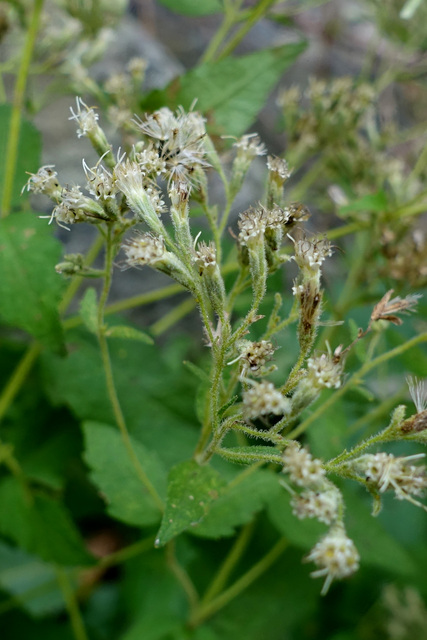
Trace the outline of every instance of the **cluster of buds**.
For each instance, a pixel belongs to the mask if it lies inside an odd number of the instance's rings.
[[[233,162],[231,178],[229,188],[233,197],[240,191],[244,178],[253,160],[258,156],[264,156],[266,153],[266,149],[264,145],[256,134],[246,134],[236,141],[233,146],[237,149],[236,157]]]
[[[243,394],[243,410],[245,418],[249,420],[267,416],[273,414],[273,415],[282,416],[290,412],[290,403],[289,399],[282,395],[280,391],[274,387],[272,383],[267,381],[257,382],[250,380],[246,381],[251,385]]]
[[[325,577],[325,581],[322,591],[322,595],[327,592],[332,581],[349,576],[358,569],[359,555],[352,540],[347,537],[342,520],[343,500],[340,492],[337,487],[326,478],[326,473],[321,460],[313,457],[308,450],[295,441],[290,441],[283,454],[283,472],[289,475],[290,481],[298,487],[304,488],[301,493],[292,491],[291,505],[294,513],[299,519],[308,518],[314,518],[331,527],[329,531],[314,547],[306,557],[306,561],[313,561],[320,568],[312,573],[312,577]]]

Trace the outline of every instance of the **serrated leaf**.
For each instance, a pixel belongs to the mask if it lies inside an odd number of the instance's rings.
[[[114,325],[116,326],[109,327],[105,335],[110,338],[119,338],[129,340],[133,340],[143,342],[147,344],[153,344],[154,342],[152,338],[147,334],[139,330],[129,326],[125,325]]]
[[[194,16],[198,16],[209,15],[221,12],[222,8],[221,3],[217,0],[159,0],[160,4],[165,6],[172,11],[183,15]]]
[[[109,346],[116,388],[129,431],[144,445],[157,453],[168,469],[178,462],[187,459],[191,456],[198,439],[199,427],[194,413],[192,395],[194,388],[194,379],[181,367],[178,376],[167,359],[167,352],[162,354],[155,347],[139,342],[125,342],[112,340]],[[106,390],[105,378],[98,346],[94,338],[87,331],[78,330],[67,333],[73,347],[66,358],[60,358],[52,354],[44,353],[41,358],[46,393],[54,404],[66,404],[81,421],[90,420],[107,424],[114,424],[114,417]]]
[[[107,502],[109,515],[133,526],[144,526],[156,524],[160,521],[160,512],[159,507],[149,490],[143,483],[134,466],[126,449],[121,435],[117,429],[108,425],[91,422],[86,422],[83,426],[85,438],[85,451],[84,458],[91,470],[91,479],[102,493]],[[130,437],[132,448],[149,482],[162,499],[166,492],[166,473],[155,452],[150,451],[134,438]]]
[[[166,506],[160,529],[157,535],[155,545],[159,547],[165,545],[169,540],[190,527],[198,524],[208,512],[210,504],[218,498],[221,490],[225,486],[225,482],[217,471],[207,466],[201,466],[192,459],[179,464],[171,469],[168,480],[168,492]]]
[[[266,98],[280,78],[282,74],[305,49],[305,43],[296,43],[256,52],[245,56],[228,58],[217,62],[209,62],[199,66],[176,79],[163,91],[156,90],[147,96],[142,105],[143,110],[157,108],[166,104],[173,108],[182,105],[185,109],[189,109],[197,97],[197,109],[208,115],[212,131],[218,135],[225,134],[239,136],[248,129],[265,103]]]
[[[13,548],[0,542],[0,587],[12,595],[16,597],[22,608],[34,616],[40,616],[57,613],[64,608],[64,602],[62,594],[58,586],[56,574],[53,567],[41,561],[37,558],[17,548]]]
[[[198,536],[209,538],[217,538],[231,536],[235,533],[236,527],[250,522],[254,514],[259,511],[265,506],[275,493],[283,491],[275,474],[266,470],[259,470],[248,476],[244,471],[240,480],[239,476],[227,486],[217,500],[211,503],[208,513],[201,523],[192,528],[191,532]]]
[[[80,316],[87,329],[92,333],[96,335],[98,330],[98,319],[97,296],[95,288],[89,286],[86,290],[80,304]]]
[[[46,561],[68,566],[92,564],[93,560],[86,550],[78,531],[64,506],[58,501],[40,492],[32,494],[32,500],[25,494],[22,487],[15,478],[7,478],[0,483],[0,513],[8,515],[0,519],[0,533],[13,540],[28,552],[36,555]]]
[[[21,196],[21,191],[28,179],[27,172],[34,173],[39,169],[41,153],[41,136],[37,129],[28,120],[23,119],[21,123],[17,154],[17,161],[13,185],[11,203],[12,207],[19,207],[24,198],[28,198],[28,192],[24,191]],[[12,109],[11,105],[3,104],[0,107],[0,202],[2,201],[4,186],[4,181],[7,158],[7,149],[10,127],[10,122]]]
[[[57,309],[64,283],[54,269],[61,253],[61,246],[52,236],[49,228],[32,214],[12,214],[7,218],[0,221],[0,318],[6,323],[24,330],[42,342],[45,346],[60,352],[64,352],[63,334]]]

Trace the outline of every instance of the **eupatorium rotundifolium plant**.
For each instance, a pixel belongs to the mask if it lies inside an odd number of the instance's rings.
[[[310,212],[300,203],[287,203],[285,184],[291,173],[285,161],[268,155],[266,165],[267,184],[264,200],[239,214],[236,228],[232,232],[236,245],[237,262],[233,286],[225,286],[222,236],[229,224],[229,212],[254,157],[266,155],[266,149],[256,135],[246,135],[234,143],[234,157],[229,170],[224,167],[199,112],[163,109],[128,124],[134,131],[134,144],[128,153],[114,151],[100,125],[97,112],[78,98],[71,119],[76,121],[78,136],[88,137],[100,158],[92,168],[84,160],[85,186],[62,186],[53,165],[45,166],[28,179],[27,189],[49,196],[55,205],[49,219],[66,228],[82,221],[96,225],[105,240],[105,270],[94,270],[82,255],[67,255],[56,271],[67,276],[103,277],[104,281],[91,329],[98,335],[110,400],[132,464],[138,467],[115,389],[107,342],[110,331],[103,318],[115,257],[121,252],[120,262],[136,268],[148,266],[170,276],[193,296],[197,304],[212,359],[204,420],[192,463],[205,467],[214,455],[236,463],[258,465],[268,462],[276,467],[277,479],[291,495],[292,511],[297,518],[314,518],[328,526],[328,532],[319,540],[305,559],[318,565],[312,575],[325,577],[322,593],[326,593],[332,581],[352,575],[359,567],[359,553],[345,530],[345,500],[333,479],[340,476],[363,484],[374,498],[374,513],[379,512],[381,495],[392,490],[397,498],[425,508],[419,500],[427,486],[425,467],[417,463],[424,453],[400,458],[384,452],[366,453],[374,445],[396,440],[426,441],[427,392],[422,382],[409,380],[417,413],[405,420],[403,405],[394,410],[390,424],[377,434],[328,461],[317,459],[296,439],[306,430],[300,414],[319,398],[323,388],[340,391],[345,383],[345,366],[348,352],[370,332],[384,330],[389,323],[402,324],[399,315],[415,310],[417,295],[393,298],[390,290],[374,307],[368,324],[348,346],[327,347],[324,353],[313,351],[322,313],[322,266],[334,251],[327,237],[312,236],[303,229]],[[295,262],[299,271],[289,295],[294,298],[289,317],[280,317],[281,296],[277,293],[262,335],[252,338],[253,326],[263,317],[258,310],[265,296],[268,276],[291,261]],[[278,385],[268,380],[274,369],[275,335],[295,322],[300,354],[290,371],[283,374]],[[216,170],[224,185],[226,203],[221,215],[209,199],[207,174]],[[195,233],[189,213],[191,200],[204,210],[209,229]],[[225,446],[224,437],[232,432],[264,442],[262,446]],[[236,299],[244,289],[252,290],[252,302],[242,318],[235,311]],[[156,544],[163,545],[168,524],[164,519]]]

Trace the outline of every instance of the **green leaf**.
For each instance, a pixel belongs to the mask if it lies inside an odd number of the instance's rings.
[[[0,533],[13,540],[27,551],[41,557],[45,561],[67,566],[92,564],[93,560],[84,547],[83,541],[78,532],[65,507],[56,500],[42,493],[32,493],[32,500],[27,496],[15,478],[7,478],[0,483],[0,513],[7,514],[7,518],[1,517],[0,522]]]
[[[228,485],[216,501],[212,502],[205,518],[190,531],[196,535],[208,538],[215,538],[231,536],[235,533],[236,527],[248,523],[256,512],[260,511],[277,492],[284,492],[278,481],[277,475],[267,470],[259,470],[248,476],[246,470]]]
[[[34,173],[39,169],[41,153],[41,136],[37,129],[27,120],[22,119],[18,145],[16,170],[14,178],[11,203],[12,207],[19,207],[24,197],[28,199],[28,192],[24,191],[21,197],[21,191],[28,179],[27,172]],[[7,158],[7,145],[9,136],[11,115],[12,109],[11,105],[4,104],[0,106],[0,201],[2,200],[4,188],[4,181]]]
[[[50,228],[31,214],[18,213],[0,221],[0,318],[6,323],[24,330],[39,340],[46,346],[59,352],[63,351],[63,335],[57,309],[64,283],[54,269],[61,253],[61,245],[52,237]]]
[[[209,15],[221,12],[222,10],[222,6],[219,0],[159,0],[160,4],[165,6],[172,11],[183,15],[194,16],[198,16]]]
[[[273,494],[268,504],[268,514],[269,518],[279,532],[289,540],[295,546],[307,550],[311,548],[327,530],[326,526],[314,520],[300,520],[292,513],[292,509],[290,505],[290,496],[284,488],[283,491]]]
[[[107,425],[87,421],[83,426],[86,447],[84,458],[91,469],[91,479],[101,492],[108,503],[108,511],[111,516],[131,525],[142,526],[157,524],[160,520],[160,513],[159,508],[146,486],[144,486],[133,465],[125,446],[121,435],[117,429]],[[166,473],[155,452],[148,450],[139,442],[130,436],[132,448],[149,481],[162,499],[166,493]]]
[[[361,563],[378,567],[393,574],[397,573],[404,576],[416,574],[416,568],[409,554],[384,528],[380,521],[371,515],[371,506],[370,501],[364,500],[365,496],[357,495],[352,487],[345,487],[343,492],[346,506],[346,526],[348,534],[354,541],[361,557]]]
[[[176,465],[170,472],[168,480],[168,491],[166,507],[161,526],[156,539],[155,546],[159,547],[164,545],[175,536],[192,526],[196,526],[208,513],[210,504],[219,497],[219,493],[225,482],[218,472],[207,466],[200,466],[193,459]]]
[[[199,426],[196,420],[193,407],[194,380],[192,376],[180,366],[177,373],[169,362],[167,349],[162,355],[155,347],[139,342],[112,340],[109,345],[116,388],[128,428],[131,434],[146,447],[157,452],[168,469],[178,462],[191,457],[199,435]],[[47,353],[42,354],[43,378],[46,392],[53,403],[68,405],[80,421],[90,420],[107,424],[115,424],[114,417],[106,390],[105,378],[98,346],[94,338],[87,331],[78,330],[67,333],[72,346],[67,357],[63,359]]]
[[[133,340],[143,342],[147,344],[153,344],[154,342],[152,338],[147,334],[139,330],[129,326],[125,325],[114,325],[116,326],[109,327],[105,335],[110,338],[120,338],[129,340]]]
[[[23,551],[0,542],[0,587],[12,595],[16,597],[22,608],[26,610],[33,616],[40,616],[57,613],[64,608],[63,596],[58,586],[56,574],[53,567],[28,554]]]
[[[345,216],[353,212],[382,212],[387,208],[388,204],[387,196],[384,191],[381,190],[373,194],[369,194],[340,207],[339,210],[340,215]]]
[[[89,286],[86,290],[80,304],[80,316],[87,329],[92,333],[96,335],[98,330],[98,319],[97,296],[95,288]]]
[[[143,109],[153,109],[167,104],[172,108],[182,105],[185,109],[189,109],[197,97],[197,109],[208,116],[212,132],[218,135],[225,134],[239,136],[248,129],[265,103],[266,99],[283,73],[304,50],[306,45],[303,43],[289,44],[239,57],[228,58],[220,61],[203,64],[176,79],[163,92],[155,91],[148,95],[142,105]]]

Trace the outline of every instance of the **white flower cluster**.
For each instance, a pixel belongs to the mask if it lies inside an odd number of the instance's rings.
[[[326,474],[320,459],[313,458],[307,449],[303,447],[296,441],[291,441],[283,453],[283,464],[284,462],[283,472],[289,474],[291,481],[300,487],[309,488],[322,486]]]
[[[216,257],[216,253],[215,246],[213,242],[206,243],[202,241],[197,245],[197,249],[195,249],[193,258],[193,262],[201,275],[205,272],[212,273],[215,269],[217,265]]]
[[[265,416],[270,414],[279,415],[283,415],[289,413],[290,409],[290,401],[277,390],[272,383],[265,381],[259,382],[250,381],[252,386],[243,393],[243,406],[246,419],[255,419],[261,416]]]
[[[307,380],[315,387],[320,388],[324,387],[337,389],[341,386],[342,364],[328,354],[323,354],[319,356],[307,358]]]
[[[269,171],[283,183],[286,180],[290,178],[291,174],[288,164],[285,160],[277,156],[270,156],[270,154],[267,158],[267,167]]]
[[[165,251],[164,243],[162,238],[154,236],[148,233],[143,234],[139,234],[128,240],[124,246],[124,250],[127,257],[127,261],[130,266],[155,265],[155,263],[163,259]]]
[[[339,506],[341,501],[341,497],[338,491],[332,485],[330,490],[319,491],[307,490],[299,494],[292,495],[291,504],[293,510],[293,514],[300,519],[310,518],[314,518],[330,526],[336,520]]]
[[[251,160],[257,156],[261,156],[265,155],[266,151],[266,147],[260,140],[257,134],[245,134],[236,142],[232,145],[238,149],[238,155],[244,156],[246,160]]]
[[[359,567],[360,556],[353,542],[346,534],[344,528],[340,525],[336,525],[316,544],[305,559],[308,562],[313,562],[320,568],[311,573],[312,577],[325,577],[325,581],[322,589],[321,594],[325,595],[334,579],[341,579],[352,575]]]
[[[264,372],[264,367],[267,361],[271,359],[274,353],[275,348],[271,342],[266,340],[262,340],[257,342],[252,342],[248,340],[242,340],[236,345],[240,352],[239,356],[228,364],[233,364],[238,361],[241,361],[241,377],[245,377],[248,372],[252,373],[252,375],[262,375]]]
[[[423,496],[427,487],[427,482],[426,467],[418,465],[411,464],[413,460],[418,460],[426,455],[424,453],[405,457],[396,457],[391,454],[383,453],[367,454],[360,457],[349,463],[352,467],[363,473],[367,482],[374,485],[381,494],[390,489],[394,490],[396,498],[400,500],[407,500],[416,505],[425,508],[421,503],[415,500],[412,496]]]

